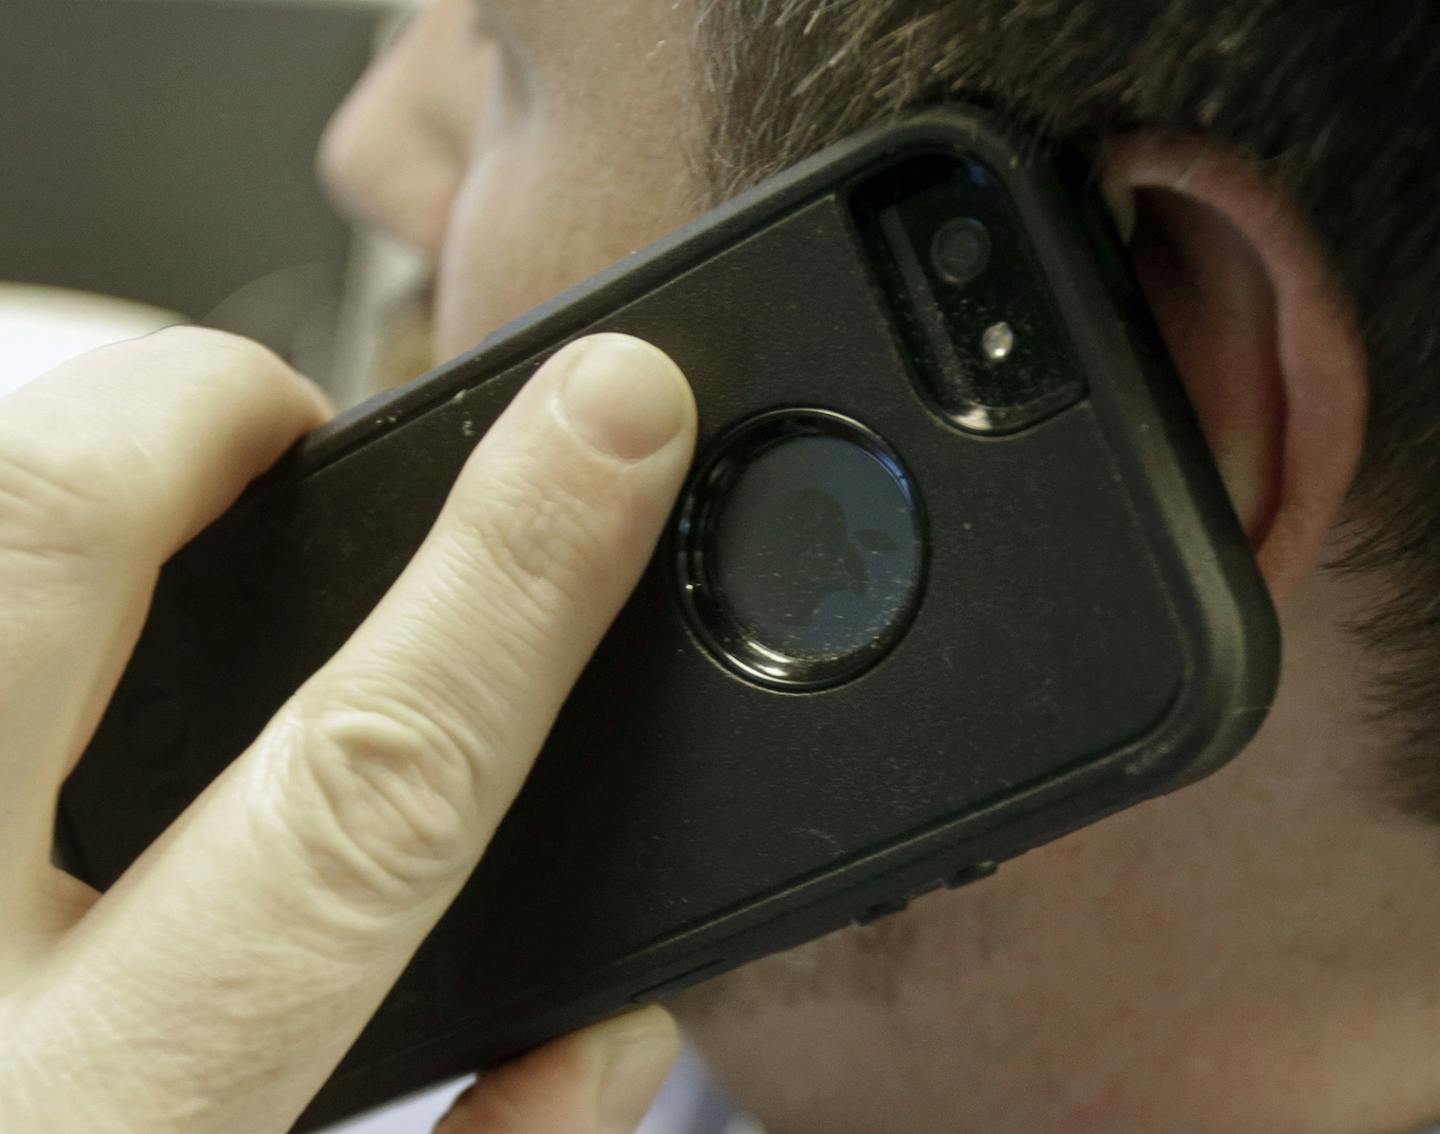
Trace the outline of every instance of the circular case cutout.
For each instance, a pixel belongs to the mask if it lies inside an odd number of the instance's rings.
[[[905,634],[921,595],[925,558],[923,513],[916,487],[898,455],[878,434],[850,418],[822,409],[771,410],[734,428],[717,440],[682,504],[677,532],[677,563],[683,604],[699,637],[719,659],[750,681],[790,691],[830,687],[858,676],[881,659]]]

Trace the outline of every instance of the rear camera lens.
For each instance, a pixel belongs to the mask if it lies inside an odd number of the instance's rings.
[[[902,637],[919,596],[924,551],[918,499],[900,460],[874,433],[847,418],[821,411],[778,411],[749,422],[724,439],[682,509],[680,563],[686,603],[702,639],[731,667],[761,683],[792,689],[830,686],[856,676],[879,660]]]
[[[957,218],[946,222],[936,233],[931,246],[931,260],[935,271],[944,282],[957,287],[968,286],[983,274],[990,264],[993,250],[992,238],[983,223],[973,218]]]

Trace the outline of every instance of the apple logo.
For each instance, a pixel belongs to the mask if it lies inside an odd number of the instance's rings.
[[[842,504],[833,494],[809,486],[774,495],[775,516],[771,518],[776,534],[775,557],[786,564],[791,584],[791,600],[777,611],[777,621],[789,626],[804,627],[814,626],[822,609],[836,594],[847,594],[863,600],[870,592],[870,574],[865,555],[896,551],[896,543],[884,533],[874,529],[851,530]]]
[[[703,563],[729,644],[721,648],[746,651],[747,665],[773,676],[794,663],[805,663],[807,674],[834,672],[885,647],[915,600],[922,559],[915,505],[897,465],[842,436],[804,436],[771,447],[754,456],[728,488],[705,541]]]

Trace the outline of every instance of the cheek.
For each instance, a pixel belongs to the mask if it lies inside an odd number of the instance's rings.
[[[436,348],[445,359],[469,349],[488,333],[684,223],[693,216],[686,170],[680,160],[635,162],[622,146],[605,149],[550,133],[539,132],[513,136],[489,146],[469,170],[456,197],[440,261],[436,302]],[[675,187],[675,192],[659,197],[645,189],[658,181]]]
[[[456,196],[440,258],[436,299],[436,348],[442,358],[452,357],[475,345],[484,336],[544,298],[553,268],[546,267],[555,254],[556,234],[548,232],[543,220],[553,206],[542,197],[554,191],[553,174],[532,147],[516,141],[493,147],[471,167]]]

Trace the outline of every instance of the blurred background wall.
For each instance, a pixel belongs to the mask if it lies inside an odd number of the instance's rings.
[[[314,152],[327,118],[364,68],[401,5],[380,0],[0,0],[0,280],[76,288],[139,301],[261,340],[332,389],[357,359],[355,303],[366,282],[355,277],[370,261],[325,201],[315,181]]]

